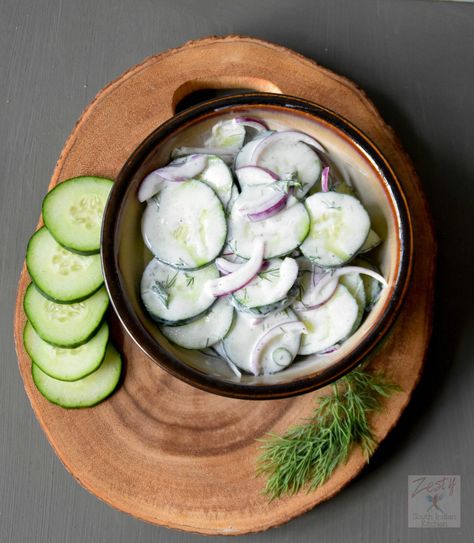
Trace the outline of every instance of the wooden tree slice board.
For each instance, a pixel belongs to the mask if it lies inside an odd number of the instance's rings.
[[[262,493],[264,479],[253,477],[259,447],[255,440],[270,431],[279,433],[309,415],[319,392],[284,400],[255,402],[223,398],[193,388],[168,375],[142,354],[111,315],[113,335],[128,363],[122,387],[107,401],[91,409],[66,411],[45,401],[35,388],[30,375],[30,362],[21,342],[25,318],[21,305],[29,279],[25,268],[20,277],[15,317],[15,338],[20,370],[31,405],[54,450],[69,471],[85,488],[112,506],[151,523],[204,534],[240,534],[264,530],[290,520],[337,493],[365,466],[361,453],[355,449],[347,464],[339,468],[325,485],[310,494],[303,493],[269,503]],[[383,121],[370,101],[354,84],[288,49],[255,39],[231,36],[223,38],[205,38],[147,59],[102,90],[84,112],[63,149],[52,178],[50,188],[68,177],[91,174],[114,178],[130,154],[150,132],[174,113],[174,105],[190,91],[205,88],[250,88],[299,96],[326,106],[352,121],[380,147],[399,177],[406,191],[414,223],[415,263],[411,285],[400,318],[383,347],[370,363],[385,370],[404,390],[387,401],[384,411],[372,418],[377,439],[382,440],[399,419],[421,374],[431,329],[434,267],[436,247],[428,208],[413,166],[390,128]]]

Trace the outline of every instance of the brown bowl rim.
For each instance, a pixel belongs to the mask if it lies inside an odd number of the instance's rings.
[[[297,395],[312,391],[327,385],[354,369],[383,339],[398,315],[405,297],[411,273],[413,257],[413,229],[407,201],[397,176],[377,146],[359,129],[349,121],[333,111],[311,101],[288,95],[255,92],[228,96],[207,101],[178,113],[155,129],[135,150],[124,164],[115,181],[105,208],[101,234],[101,258],[106,287],[113,307],[125,330],[146,355],[167,372],[189,384],[209,392],[224,396],[243,399],[278,399]],[[336,128],[356,146],[378,171],[385,184],[384,189],[389,195],[399,223],[400,254],[397,273],[391,298],[387,302],[382,314],[364,339],[349,353],[338,361],[314,375],[305,376],[288,383],[266,384],[259,385],[232,383],[194,369],[167,352],[143,326],[125,295],[118,263],[117,233],[122,212],[122,205],[129,181],[149,154],[164,140],[188,124],[201,120],[204,116],[238,108],[242,109],[246,107],[279,107],[291,113],[295,112],[307,114]]]

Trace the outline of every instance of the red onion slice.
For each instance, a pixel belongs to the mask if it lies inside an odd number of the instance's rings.
[[[260,270],[263,262],[264,246],[263,240],[256,240],[251,258],[244,264],[240,266],[237,270],[222,277],[208,281],[206,286],[215,297],[223,296],[229,294],[238,290],[250,282]]]
[[[171,181],[181,181],[193,178],[198,175],[207,167],[208,161],[207,156],[196,154],[194,154],[182,162],[174,163],[154,171],[156,173],[165,179]]]
[[[245,264],[241,262],[233,262],[219,256],[215,261],[216,266],[223,275],[227,275],[236,271]],[[260,272],[266,269],[269,265],[269,261],[263,261],[261,267],[259,271]]]
[[[367,268],[362,267],[358,266],[346,266],[338,269],[333,273],[332,277],[340,277],[344,275],[353,273],[364,274],[370,276],[380,282],[386,288],[388,284],[384,277],[374,271]]]
[[[322,356],[331,354],[339,350],[340,346],[339,344],[334,344],[334,345],[315,354]]]
[[[329,166],[327,166],[322,170],[321,179],[321,184],[322,192],[328,192],[329,190]]]
[[[279,270],[279,277],[273,292],[276,299],[282,299],[286,297],[288,293],[295,283],[297,279],[299,270],[297,261],[291,258],[286,257],[281,264]]]
[[[249,163],[252,165],[257,165],[260,158],[264,150],[270,146],[280,141],[284,140],[290,143],[302,142],[324,153],[325,151],[319,142],[310,136],[302,132],[290,130],[286,130],[284,131],[275,132],[263,138],[255,147],[250,158]]]
[[[236,271],[242,266],[242,264],[231,262],[221,257],[222,258],[217,258],[215,262],[216,266],[221,273],[225,275],[227,275]]]
[[[314,287],[317,286],[320,281],[326,276],[328,272],[326,270],[315,265],[312,266],[311,275],[311,282]]]
[[[242,187],[270,184],[281,179],[280,177],[272,171],[266,168],[259,166],[243,166],[236,169],[235,173],[239,182]]]
[[[266,316],[262,317],[255,317],[250,319],[250,323],[253,325],[257,325],[261,323],[265,320]]]
[[[164,181],[176,182],[180,182],[191,179],[202,172],[207,166],[208,160],[206,156],[200,155],[192,155],[186,160],[177,164],[171,164],[165,167],[155,170],[146,176],[142,182],[138,191],[138,201],[143,202],[154,196],[160,189]]]
[[[355,273],[368,275],[381,282],[384,287],[388,286],[387,282],[381,275],[374,271],[369,269],[357,266],[348,266],[338,269],[333,272],[327,272],[321,279],[317,280],[316,285],[302,298],[301,303],[294,304],[297,311],[308,311],[319,307],[328,301],[334,293],[338,285],[338,278],[344,275]]]
[[[288,194],[280,191],[279,190],[269,189],[267,193],[257,201],[250,201],[241,205],[238,210],[241,214],[245,214],[249,220],[256,222],[269,218],[277,213],[284,208],[288,199]]]
[[[284,208],[286,204],[288,198],[288,194],[283,194],[280,199],[265,209],[258,211],[254,211],[246,215],[250,220],[254,222],[258,222],[269,218],[276,214]]]
[[[269,128],[265,121],[261,119],[252,117],[236,117],[235,120],[238,124],[241,124],[247,127],[255,129],[259,133],[264,131],[269,130]]]
[[[331,273],[327,273],[322,279],[320,279],[316,286],[303,296],[301,302],[294,305],[295,309],[298,311],[307,311],[315,309],[321,306],[325,303],[332,297],[338,286],[338,278],[333,276]]]
[[[300,334],[307,333],[307,330],[303,323],[297,320],[294,320],[277,325],[271,328],[258,339],[252,350],[250,357],[250,366],[254,375],[258,375],[259,371],[259,366],[261,355],[272,340],[279,335],[291,333],[298,333]]]

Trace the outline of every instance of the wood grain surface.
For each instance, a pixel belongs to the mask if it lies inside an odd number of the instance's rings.
[[[34,388],[30,375],[30,362],[22,347],[21,334],[25,320],[22,309],[22,297],[29,280],[24,269],[19,284],[15,320],[15,334],[20,370],[28,396],[39,422],[64,465],[83,486],[114,507],[150,522],[182,530],[211,534],[239,534],[264,530],[287,521],[334,495],[362,469],[365,461],[356,449],[346,465],[339,468],[325,485],[318,490],[269,503],[261,493],[263,481],[254,477],[255,462],[258,452],[256,440],[269,431],[280,432],[309,415],[318,392],[287,400],[254,402],[227,399],[196,390],[166,374],[147,359],[123,332],[114,317],[114,337],[125,356],[127,367],[123,384],[109,400],[92,409],[68,412],[45,401]],[[428,209],[415,171],[392,131],[382,120],[370,101],[353,83],[282,47],[254,39],[231,36],[199,40],[150,58],[127,72],[100,92],[83,114],[61,153],[50,186],[75,175],[94,174],[114,178],[131,152],[150,131],[173,114],[175,104],[190,91],[205,88],[246,87],[290,94],[310,99],[342,114],[364,131],[380,148],[395,170],[405,189],[414,221],[416,259],[411,286],[401,316],[389,338],[370,363],[383,369],[404,391],[387,401],[385,410],[373,418],[375,434],[381,441],[400,417],[420,376],[431,328],[434,268],[436,248]]]

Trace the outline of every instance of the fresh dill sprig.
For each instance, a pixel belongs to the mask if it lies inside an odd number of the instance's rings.
[[[346,462],[354,446],[360,446],[367,460],[375,450],[376,442],[369,423],[369,415],[381,408],[383,399],[400,390],[398,386],[387,381],[383,374],[362,369],[356,369],[333,384],[331,393],[319,398],[313,414],[310,419],[300,425],[292,427],[282,435],[271,434],[262,439],[262,453],[257,462],[257,475],[263,475],[267,477],[264,493],[272,500],[286,494],[293,495],[304,489],[309,492],[324,484],[338,466]]]
[[[164,288],[167,290],[171,289],[175,284],[177,279],[178,273],[177,271],[172,277],[168,276],[164,284]]]
[[[155,281],[151,288],[159,298],[165,307],[168,308],[169,302],[169,290],[175,285],[178,275],[177,271],[171,278],[168,274],[166,281]]]
[[[303,188],[304,184],[299,178],[298,173],[295,171],[290,174],[282,179],[274,183],[275,186],[285,193],[289,192],[290,188],[294,188],[296,190]]]
[[[195,277],[191,275],[185,274],[186,280],[186,286],[189,287],[194,285]]]
[[[269,277],[279,277],[280,273],[280,269],[278,268],[273,268],[271,269],[265,270],[258,273],[258,277],[259,277],[265,280],[270,281]]]

